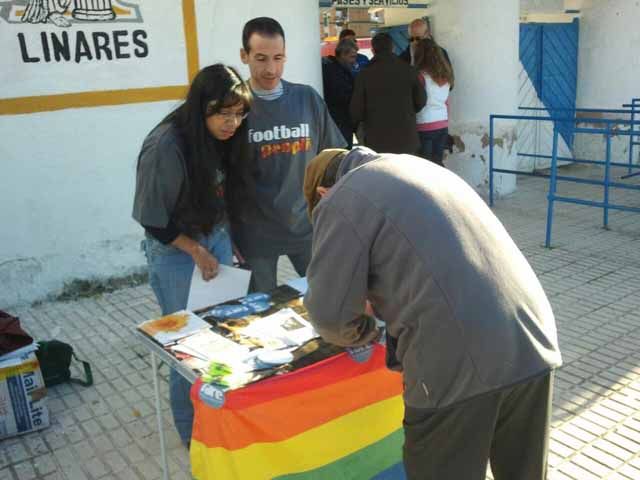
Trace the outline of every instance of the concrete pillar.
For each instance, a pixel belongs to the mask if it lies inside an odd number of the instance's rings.
[[[640,29],[637,24],[640,17],[640,2],[625,0],[584,0],[581,12],[580,24],[578,102],[579,106],[607,108],[619,108],[621,104],[629,102],[632,97],[640,97],[640,58],[638,54],[638,45],[640,45]]]
[[[580,21],[578,69],[577,107],[616,109],[636,98],[640,98],[640,58],[637,53],[640,43],[640,30],[637,25],[640,14],[640,5],[637,1],[619,0],[583,0]],[[603,136],[578,134],[574,142],[575,152],[577,157],[604,160],[605,144]],[[612,160],[626,162],[629,157],[629,136],[617,136],[612,138]],[[640,156],[640,148],[634,147],[633,162],[638,163]],[[610,118],[629,118],[629,116],[614,114]]]
[[[489,118],[490,113],[514,114],[517,110],[518,78],[519,0],[433,0],[432,5],[432,26],[434,37],[449,53],[455,72],[455,87],[450,96],[450,132],[456,139],[455,151],[445,162],[447,166],[467,180],[473,186],[482,188],[488,186],[489,152],[488,144]],[[502,120],[495,125],[498,139],[494,154],[495,165],[504,168],[516,168],[515,144],[516,138],[515,123]],[[501,175],[496,178],[496,187],[501,194],[515,190],[515,175]]]

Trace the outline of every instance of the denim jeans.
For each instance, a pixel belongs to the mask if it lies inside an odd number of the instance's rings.
[[[163,244],[148,234],[141,244],[147,259],[150,284],[164,315],[186,308],[192,275],[195,266],[191,256],[172,246]],[[190,383],[175,370],[171,368],[169,385],[170,395],[170,403],[176,428],[184,444],[188,444],[191,439],[193,416],[193,408],[190,398]],[[208,235],[203,237],[198,240],[222,265],[232,265],[232,248],[227,226],[218,226]]]
[[[443,161],[444,151],[448,133],[448,128],[441,129],[430,131],[420,131],[418,132],[420,140],[420,156],[439,165],[444,166]]]

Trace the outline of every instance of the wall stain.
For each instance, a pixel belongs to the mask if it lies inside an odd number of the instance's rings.
[[[489,136],[486,132],[481,138],[481,144],[483,149],[488,147],[489,145]],[[504,139],[502,138],[498,138],[494,137],[493,144],[494,142],[494,146],[498,146],[502,148],[504,148]]]

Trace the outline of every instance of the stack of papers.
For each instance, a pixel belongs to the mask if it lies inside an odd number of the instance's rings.
[[[262,317],[258,311],[240,318],[221,319],[215,318],[204,320],[190,310],[184,310],[153,320],[142,323],[138,328],[160,344],[186,367],[196,371],[204,382],[213,383],[225,389],[233,389],[286,370],[300,348],[319,336],[308,321],[300,293],[305,287],[303,279],[295,285],[299,290],[283,285],[271,293],[271,301],[266,304],[266,312],[280,308],[276,312]],[[191,295],[192,307],[209,306],[217,302],[210,282],[197,282],[198,271],[193,278]],[[243,271],[220,272],[220,280],[224,280],[225,273],[229,274],[225,282],[227,287],[218,293],[242,298],[247,289],[248,279]],[[231,285],[244,290],[243,294],[232,293]],[[206,283],[207,289],[197,292],[200,283]],[[227,306],[237,305],[228,301]]]
[[[237,388],[264,377],[275,370],[279,365],[266,365],[261,363],[258,358],[264,349],[256,348],[252,350],[228,339],[210,330],[206,330],[191,335],[180,340],[174,345],[168,348],[179,358],[185,356],[181,361],[182,364],[198,372],[205,383],[214,383],[225,389]]]
[[[212,362],[212,361],[229,364],[242,364],[250,355],[250,351],[248,347],[240,345],[210,330],[205,330],[189,336],[178,341],[178,343],[170,348],[174,351],[184,353],[206,362]]]

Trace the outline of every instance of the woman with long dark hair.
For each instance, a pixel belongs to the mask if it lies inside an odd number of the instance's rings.
[[[164,315],[186,308],[191,279],[195,266],[208,281],[217,274],[219,264],[232,265],[232,245],[227,224],[230,218],[241,218],[248,213],[253,190],[251,170],[246,152],[247,134],[245,119],[251,106],[251,92],[234,69],[217,63],[202,69],[193,80],[184,102],[157,125],[145,139],[138,159],[133,217],[145,228],[144,250],[149,268],[149,281]],[[189,383],[172,369],[170,375],[170,400],[176,426],[184,444],[190,443],[193,412],[189,397]]]
[[[446,59],[442,48],[433,40],[428,37],[419,41],[416,46],[414,55],[416,68],[418,68],[423,79],[427,97],[426,105],[416,115],[417,128],[420,139],[420,155],[426,159],[443,166],[443,155],[448,133],[448,102],[449,93],[454,83],[454,75],[450,64]]]

